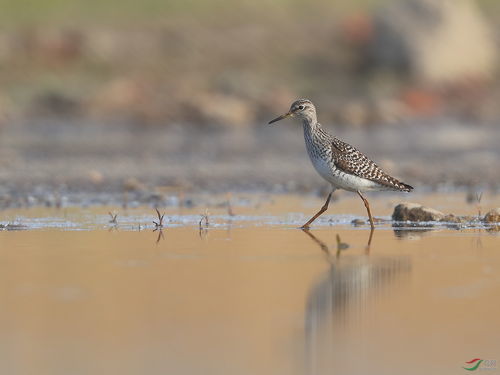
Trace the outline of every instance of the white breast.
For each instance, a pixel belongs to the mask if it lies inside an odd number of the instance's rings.
[[[320,158],[316,158],[310,157],[313,165],[318,173],[335,188],[351,191],[358,191],[383,190],[383,187],[373,181],[350,174],[344,172],[336,168],[333,164],[326,161]]]
[[[316,158],[310,157],[312,163],[316,170],[325,180],[330,181],[331,181],[332,176],[333,174],[332,165],[324,160],[320,158]]]

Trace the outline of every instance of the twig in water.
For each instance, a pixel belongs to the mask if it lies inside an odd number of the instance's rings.
[[[0,230],[5,230],[9,231],[14,230],[24,230],[29,229],[27,225],[15,223],[9,223],[5,225],[4,224],[0,224]]]
[[[117,224],[117,218],[118,214],[113,214],[110,212],[107,213],[110,215],[111,219],[110,218],[109,223],[113,224]]]
[[[481,202],[483,194],[482,192],[476,192],[475,197],[477,203],[478,217],[479,219],[481,216]]]
[[[155,230],[158,230],[163,228],[163,223],[164,215],[166,214],[160,214],[159,210],[156,208],[155,208],[158,218],[158,222],[154,221],[153,222],[155,225]]]
[[[164,238],[163,231],[161,228],[158,232],[157,241],[156,239],[156,244],[158,244],[162,238],[163,240]]]
[[[339,234],[336,234],[337,250],[336,255],[337,257],[341,255],[340,254],[341,251],[346,249],[349,248],[349,244],[345,243],[342,242]]]
[[[199,222],[199,227],[201,231],[203,224],[204,221],[206,229],[209,225],[209,213],[207,208],[204,215],[203,213],[201,216],[201,218]]]

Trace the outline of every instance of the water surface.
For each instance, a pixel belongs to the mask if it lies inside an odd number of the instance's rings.
[[[240,207],[241,218],[214,214],[208,229],[198,230],[199,215],[189,212],[171,218],[158,241],[159,231],[153,231],[152,212],[145,209],[118,217],[118,227],[108,223],[107,207],[98,212],[69,209],[64,213],[31,210],[5,213],[28,226],[26,230],[0,231],[0,374],[345,374],[453,374],[468,373],[461,367],[474,358],[500,360],[500,239],[497,232],[484,229],[453,230],[442,226],[431,230],[395,231],[390,224],[381,224],[374,233],[371,248],[367,248],[368,226],[356,227],[344,223],[345,216],[329,215],[308,233],[295,229],[303,214],[279,214],[271,209],[260,220]]]

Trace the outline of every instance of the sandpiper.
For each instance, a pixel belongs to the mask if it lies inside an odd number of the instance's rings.
[[[306,99],[300,99],[292,103],[288,112],[270,121],[269,124],[276,122],[289,117],[296,117],[302,121],[305,141],[308,154],[317,172],[330,183],[332,188],[323,207],[308,221],[301,228],[308,229],[311,223],[327,210],[333,192],[337,189],[342,189],[355,192],[361,197],[367,210],[372,232],[374,226],[369,204],[361,192],[386,190],[410,192],[414,187],[401,182],[386,173],[371,160],[354,147],[325,132],[317,120],[316,109],[313,103]]]

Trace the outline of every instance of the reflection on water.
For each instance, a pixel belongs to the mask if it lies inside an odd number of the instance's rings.
[[[353,324],[358,320],[370,314],[370,303],[378,298],[383,290],[389,288],[393,283],[402,281],[402,276],[411,271],[411,258],[407,256],[378,256],[365,254],[341,258],[339,242],[337,241],[336,258],[326,257],[330,265],[329,270],[318,277],[307,296],[305,318],[305,349],[306,373],[311,375],[327,373],[336,365],[331,362],[331,353],[335,351],[337,346],[342,346],[335,334],[336,330],[346,325]],[[311,233],[305,232],[325,253],[330,254],[330,250],[326,244]]]
[[[333,254],[333,250],[329,248],[327,244],[321,240],[311,233],[309,229],[300,228],[313,242],[317,244],[322,251],[329,257]],[[347,243],[342,242],[340,235],[336,234],[336,240],[335,257],[339,257],[342,251],[348,249],[350,245]],[[369,252],[372,241],[374,232],[374,228],[371,228],[368,236],[368,240],[365,249],[368,254]]]
[[[210,220],[210,226],[199,233],[198,216],[193,215],[192,226],[173,226],[169,221],[163,228],[164,238],[157,242],[159,231],[152,232],[150,212],[142,221],[125,224],[126,217],[118,216],[118,229],[104,215],[102,230],[70,231],[51,229],[0,232],[0,374],[18,375],[153,374],[273,374],[456,374],[465,362],[475,357],[498,359],[500,323],[500,249],[498,236],[481,231],[434,230],[417,241],[396,238],[390,226],[379,226],[375,231],[370,251],[365,250],[370,231],[357,228],[336,226],[319,228],[307,233],[287,226],[243,225],[235,217],[233,225],[217,226]]]
[[[410,239],[422,236],[429,232],[434,231],[442,229],[440,228],[436,228],[432,226],[426,225],[416,225],[410,226],[407,224],[403,225],[399,224],[392,224],[394,234],[396,238],[405,239]]]

